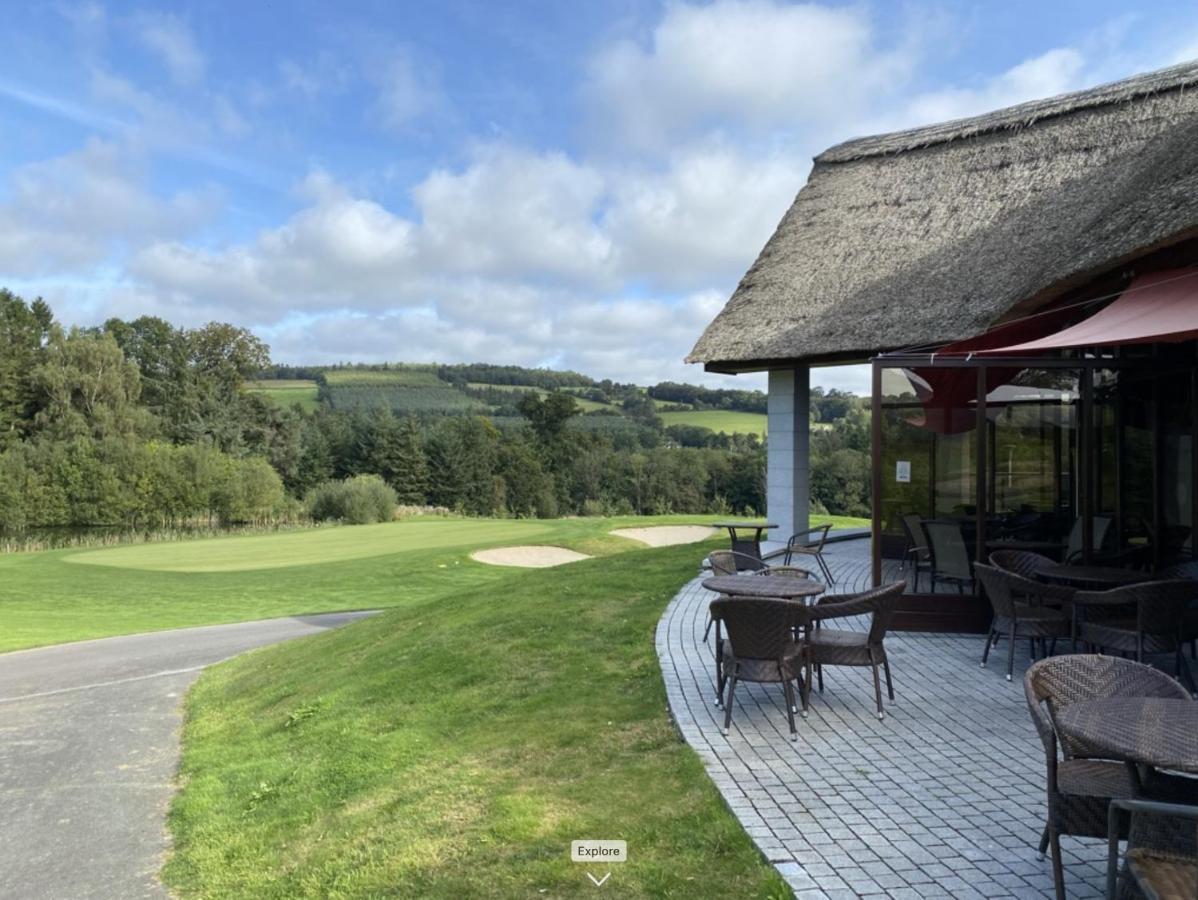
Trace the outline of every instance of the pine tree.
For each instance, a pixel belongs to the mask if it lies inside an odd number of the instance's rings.
[[[420,429],[414,418],[408,417],[399,425],[397,439],[397,478],[390,482],[396,491],[400,503],[409,504],[424,504],[427,500],[429,481],[428,461],[424,450]]]

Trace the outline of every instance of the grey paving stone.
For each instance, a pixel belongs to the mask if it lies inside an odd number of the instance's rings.
[[[1023,897],[1052,895],[1051,863],[1034,859],[1045,815],[1043,750],[1030,723],[1018,679],[1028,663],[1026,644],[1016,648],[1016,682],[1008,685],[999,666],[980,670],[981,637],[893,633],[886,639],[897,693],[882,722],[873,715],[872,683],[866,670],[826,669],[824,694],[812,693],[810,715],[799,723],[798,742],[788,740],[785,711],[777,684],[738,687],[731,735],[721,734],[722,712],[714,704],[712,641],[702,641],[707,603],[713,598],[696,580],[684,586],[666,610],[657,628],[656,641],[673,718],[734,813],[800,897],[854,897],[858,891],[886,892],[890,897]],[[1105,842],[1064,839],[1063,851],[1069,897],[1099,897],[1105,886]],[[832,545],[826,553],[843,593],[862,587],[869,568],[867,541]],[[842,627],[865,628],[863,619]]]

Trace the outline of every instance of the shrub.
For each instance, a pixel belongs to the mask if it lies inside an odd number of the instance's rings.
[[[308,514],[316,521],[337,520],[349,524],[364,524],[391,521],[397,502],[395,491],[376,475],[360,475],[339,481],[327,481],[310,490],[307,499]]]

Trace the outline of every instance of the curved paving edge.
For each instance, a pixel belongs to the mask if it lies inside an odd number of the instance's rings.
[[[156,874],[171,843],[164,824],[179,761],[183,695],[205,667],[251,649],[328,630],[375,613],[368,611],[284,618],[117,637],[0,654],[0,811],[0,894],[26,899],[166,897]]]
[[[1050,862],[1036,860],[1036,847],[1044,820],[1044,756],[1026,712],[1021,683],[1007,684],[999,668],[980,669],[981,637],[898,633],[887,638],[897,696],[881,722],[874,715],[871,677],[867,669],[827,669],[824,695],[812,694],[810,717],[798,720],[799,741],[791,743],[778,685],[739,685],[730,736],[722,735],[723,712],[714,705],[713,649],[702,641],[707,605],[713,597],[696,578],[681,588],[658,621],[655,642],[671,714],[684,740],[695,750],[720,793],[765,858],[772,863],[800,898],[1053,897]],[[1106,841],[1062,839],[1069,898],[1104,897]],[[1027,666],[1026,646],[1019,647],[1017,666]]]

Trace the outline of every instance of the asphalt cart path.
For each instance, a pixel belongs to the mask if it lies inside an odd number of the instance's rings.
[[[27,900],[74,898],[132,898],[168,896],[156,876],[170,844],[165,822],[179,759],[182,698],[204,667],[255,648],[328,630],[372,614],[368,612],[347,612],[202,627],[110,638],[0,654],[0,897]]]

